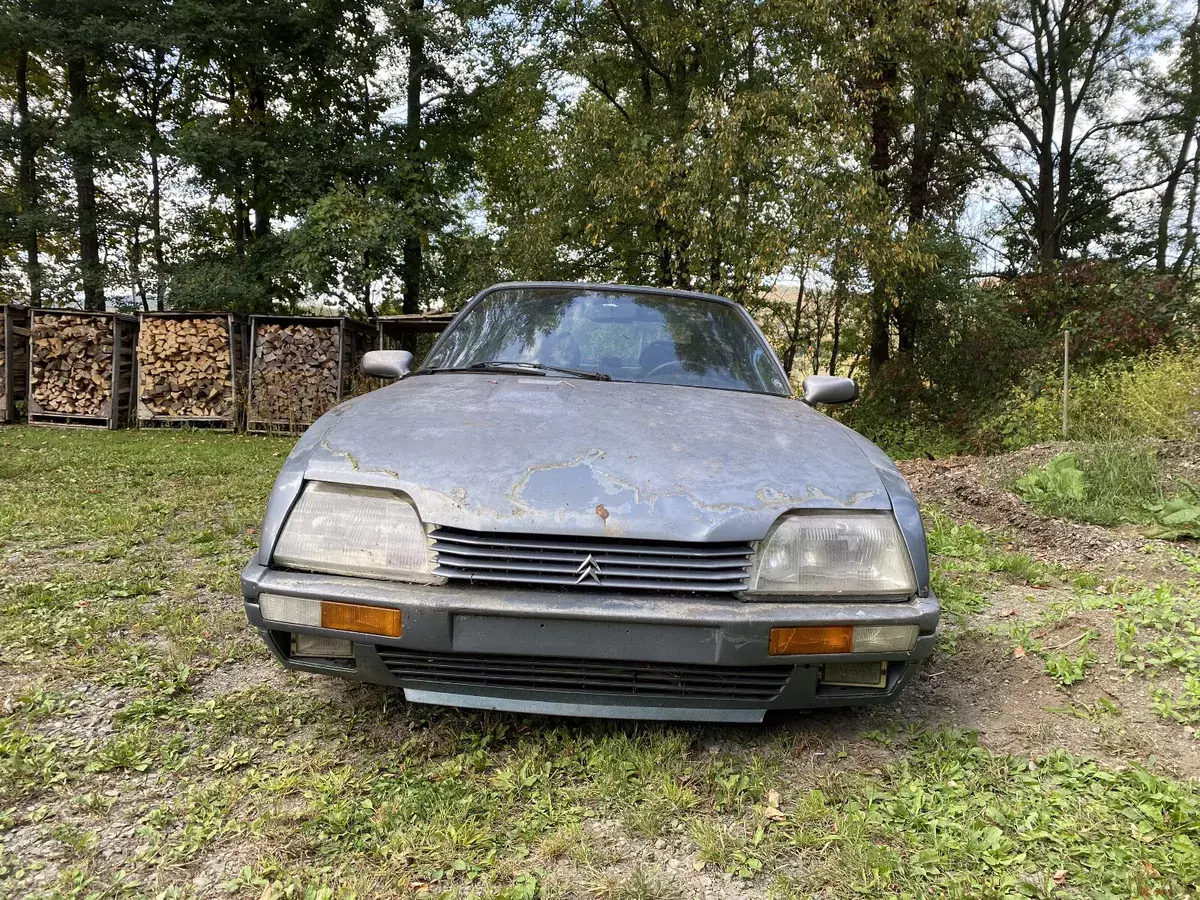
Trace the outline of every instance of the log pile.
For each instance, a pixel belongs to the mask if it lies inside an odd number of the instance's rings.
[[[310,424],[340,400],[339,359],[341,332],[340,327],[299,324],[259,323],[255,335],[248,418],[251,423],[292,427]]]
[[[31,402],[49,414],[102,417],[108,416],[111,409],[113,377],[114,320],[108,317],[63,314],[43,317],[39,314],[32,330],[30,350],[31,360]]]
[[[235,415],[235,398],[231,363],[232,343],[227,319],[223,317],[144,317],[138,339],[139,385],[139,418],[174,417],[226,419]]]

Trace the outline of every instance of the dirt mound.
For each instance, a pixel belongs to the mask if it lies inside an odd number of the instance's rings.
[[[898,466],[921,502],[933,504],[957,519],[968,519],[984,527],[1005,529],[1010,532],[1015,547],[1040,559],[1072,567],[1103,561],[1114,554],[1132,552],[1146,542],[1139,536],[1040,515],[1019,497],[994,485],[1010,470],[1023,471],[1056,455],[1059,449],[1052,445],[1043,445],[1003,457],[981,458],[958,457],[932,461],[919,459],[898,462]]]

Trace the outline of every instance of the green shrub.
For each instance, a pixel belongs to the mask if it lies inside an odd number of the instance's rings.
[[[1069,404],[1069,436],[1074,440],[1105,441],[1153,438],[1200,441],[1200,348],[1188,347],[1179,349],[1157,351],[1134,359],[1113,363],[1071,376]],[[1038,384],[1015,388],[1000,413],[987,420],[981,429],[983,443],[997,443],[1012,449],[1061,438],[1061,372],[1042,378]]]
[[[1175,277],[1147,271],[1117,263],[1091,260],[1065,265],[1053,271],[1022,276],[1004,284],[999,290],[1011,294],[1011,310],[1061,350],[1061,333],[1066,327],[1072,331],[1073,359],[1088,364],[1135,356],[1187,339],[1197,314],[1196,301],[1189,284]]]
[[[1146,508],[1151,517],[1152,527],[1147,534],[1152,537],[1169,540],[1189,539],[1200,540],[1200,491],[1193,485],[1181,481],[1185,493],[1171,499],[1147,504]]]
[[[1061,454],[1043,466],[1032,470],[1017,480],[1013,487],[1019,495],[1041,513],[1099,525],[1113,525],[1125,522],[1149,522],[1152,505],[1162,502],[1162,478],[1159,472],[1155,449],[1125,442],[1096,445]]]
[[[1085,487],[1083,474],[1077,465],[1077,456],[1073,453],[1062,453],[1044,466],[1032,470],[1017,481],[1016,486],[1022,498],[1034,505],[1043,505],[1065,503],[1078,503],[1084,501]]]

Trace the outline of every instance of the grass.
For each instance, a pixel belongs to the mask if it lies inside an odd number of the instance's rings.
[[[1164,499],[1164,481],[1153,446],[1119,442],[1086,445],[1075,451],[1062,454],[1047,465],[1035,468],[1009,486],[1043,514],[1061,517],[1080,522],[1109,526],[1127,523],[1147,524],[1154,519],[1148,508]]]
[[[1059,752],[1007,754],[981,747],[970,732],[924,726],[920,718],[889,710],[787,717],[753,728],[562,720],[406,706],[395,691],[280,672],[244,624],[236,575],[254,548],[261,507],[288,446],[285,441],[188,432],[90,433],[11,428],[0,431],[0,848],[0,897],[336,898],[389,896],[507,898],[691,898],[729,880],[739,897],[1049,896],[1065,890],[1087,897],[1182,896],[1199,880],[1200,810],[1195,786],[1131,764],[1107,765]],[[1120,597],[1075,589],[1073,603],[1124,603],[1130,632],[1123,664],[1133,677],[1154,672],[1177,717],[1191,716],[1181,679],[1195,670],[1194,591],[1130,586]],[[983,606],[992,583],[1061,583],[1067,574],[1006,550],[995,535],[933,514],[930,535],[944,599],[957,617]]]

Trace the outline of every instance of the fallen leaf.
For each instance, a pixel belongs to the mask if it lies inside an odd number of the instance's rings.
[[[1001,618],[1005,618],[1018,615],[1018,610],[1014,608],[1010,608],[999,612],[998,617]]]
[[[1014,658],[1019,659],[1024,657],[1026,653],[1025,649],[1021,646],[1014,647],[1013,656]]]
[[[703,860],[699,860],[693,863],[693,869],[697,872],[703,871],[707,863]]]

